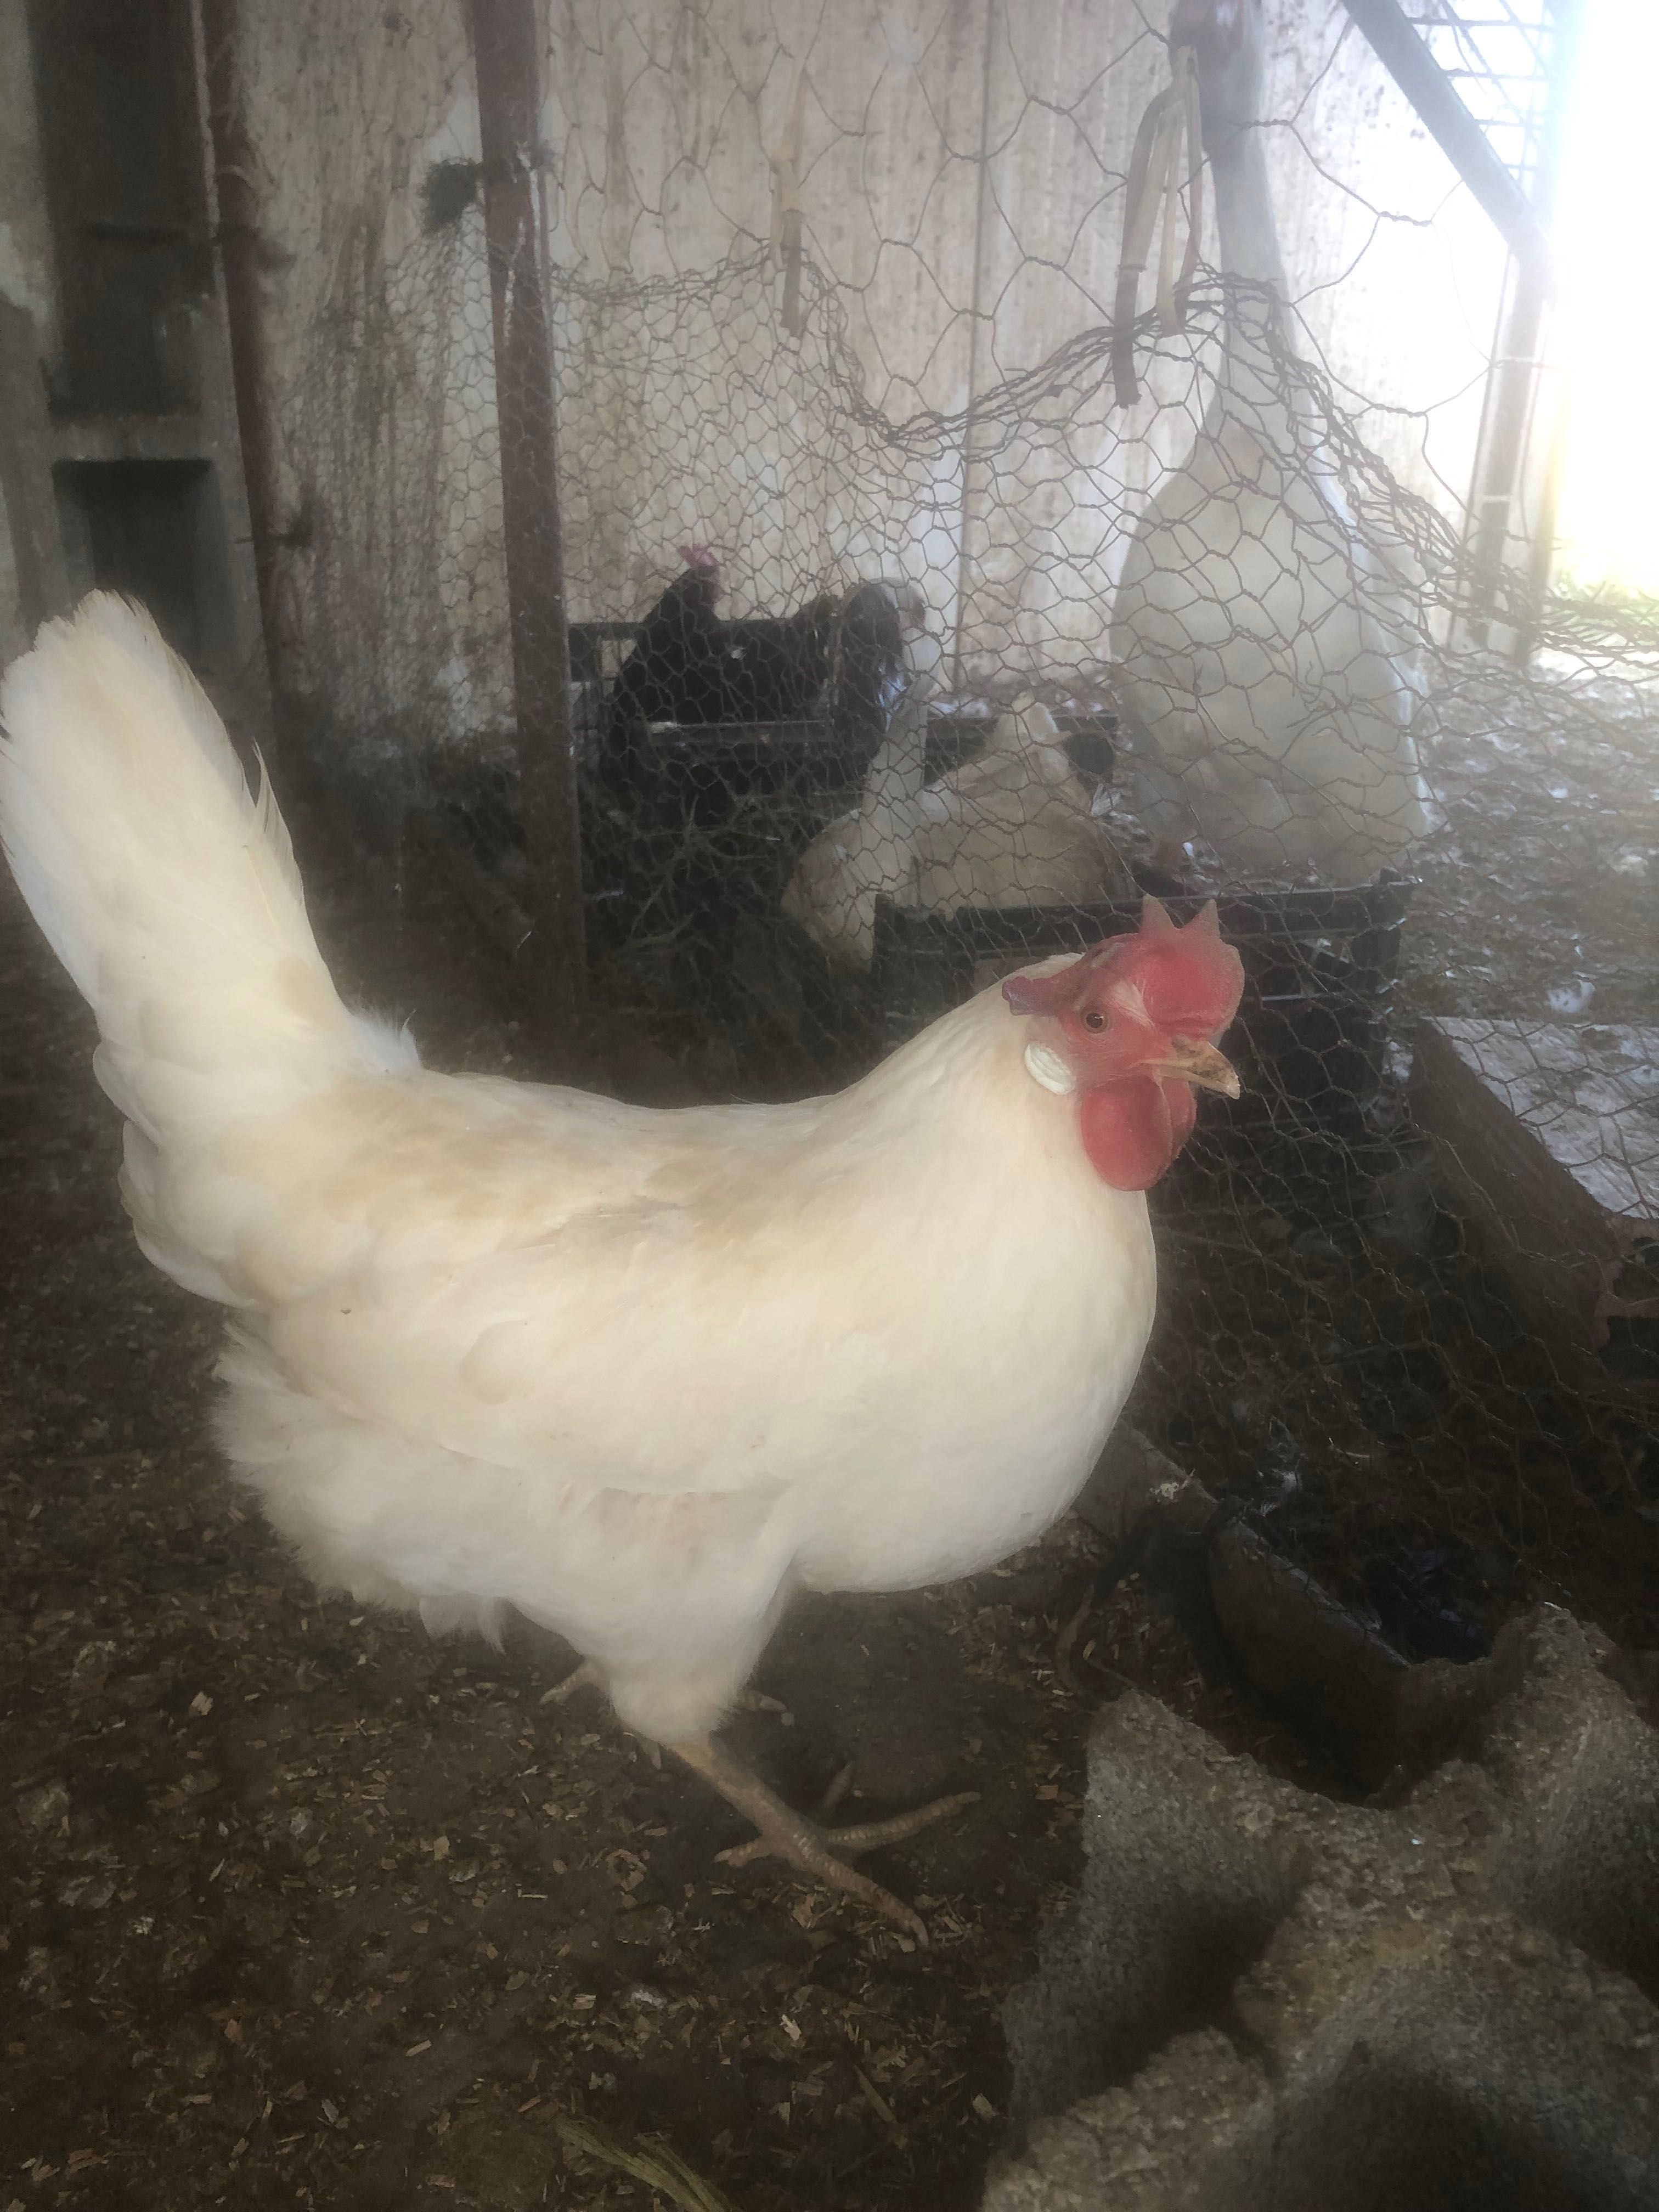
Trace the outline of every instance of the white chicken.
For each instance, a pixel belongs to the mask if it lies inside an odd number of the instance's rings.
[[[1075,775],[1051,712],[1028,695],[997,719],[981,754],[930,784],[924,782],[928,691],[938,647],[926,635],[919,601],[910,604],[902,631],[910,684],[869,770],[857,809],[828,825],[803,853],[784,894],[781,907],[842,967],[867,970],[872,959],[877,896],[935,910],[1079,903],[1135,896],[1135,885]]]
[[[921,825],[915,840],[917,902],[930,909],[1079,904],[1137,896],[1133,878],[1109,839],[1074,770],[1051,711],[1028,694],[997,719],[982,753],[925,787],[921,796]]]
[[[1287,400],[1269,340],[1279,326],[1285,285],[1260,125],[1263,55],[1261,0],[1176,0],[1170,44],[1194,50],[1204,149],[1212,164],[1223,273],[1263,289],[1247,301],[1228,286],[1222,364],[1211,404],[1189,459],[1162,479],[1133,532],[1115,604],[1110,641],[1129,744],[1123,765],[1133,803],[1149,831],[1166,848],[1201,836],[1234,874],[1255,880],[1294,880],[1310,870],[1330,883],[1365,881],[1401,859],[1427,827],[1427,800],[1413,726],[1423,695],[1413,599],[1397,559],[1359,529],[1304,406]]]
[[[127,1120],[122,1193],[143,1251],[173,1279],[232,1310],[217,1430],[233,1467],[323,1583],[490,1633],[510,1607],[571,1640],[631,1728],[670,1747],[756,1823],[755,1844],[921,1930],[916,1917],[846,1863],[963,1801],[833,1832],[797,1816],[714,1736],[794,1589],[893,1590],[981,1569],[1037,1534],[1077,1492],[1125,1400],[1152,1319],[1155,1259],[1144,1196],[1193,1127],[1194,1085],[1237,1092],[1215,1041],[1237,1009],[1242,970],[1208,912],[1181,931],[1150,902],[1141,930],[1010,981],[951,1012],[844,1094],[787,1105],[649,1110],[574,1091],[427,1071],[408,1036],[344,1007],[314,943],[285,830],[267,788],[252,797],[208,701],[138,609],[96,595],[10,669],[1,693],[0,830],[22,894],[98,1018],[97,1079]]]

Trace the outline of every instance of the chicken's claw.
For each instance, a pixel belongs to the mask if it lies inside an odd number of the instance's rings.
[[[911,1908],[846,1863],[844,1856],[901,1841],[977,1802],[977,1793],[960,1793],[884,1820],[830,1830],[787,1806],[728,1749],[710,1737],[673,1744],[670,1748],[757,1826],[757,1836],[717,1855],[720,1863],[740,1868],[768,1856],[780,1858],[799,1872],[849,1896],[900,1926],[920,1944],[928,1941],[925,1923]],[[838,1785],[832,1784],[832,1796],[840,1796]]]

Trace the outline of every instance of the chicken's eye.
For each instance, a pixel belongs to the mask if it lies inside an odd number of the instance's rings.
[[[1082,1018],[1084,1025],[1091,1031],[1098,1032],[1105,1030],[1109,1025],[1109,1016],[1098,1009],[1091,1009],[1085,1013]]]

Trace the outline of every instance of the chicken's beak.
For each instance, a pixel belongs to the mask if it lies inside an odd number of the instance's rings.
[[[1241,1082],[1234,1067],[1218,1049],[1208,1042],[1173,1036],[1162,1056],[1143,1062],[1139,1071],[1163,1080],[1177,1079],[1201,1088],[1216,1091],[1234,1100],[1241,1097]]]

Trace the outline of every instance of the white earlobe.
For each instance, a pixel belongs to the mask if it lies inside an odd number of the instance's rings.
[[[1062,1097],[1071,1095],[1077,1088],[1076,1079],[1064,1060],[1052,1047],[1034,1042],[1026,1047],[1024,1056],[1025,1068],[1035,1082],[1049,1093]]]

